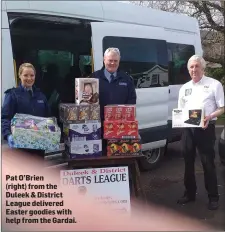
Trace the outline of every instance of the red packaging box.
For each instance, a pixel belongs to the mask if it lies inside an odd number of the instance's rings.
[[[126,128],[127,136],[133,136],[138,137],[139,133],[138,135],[138,121],[134,120],[136,121],[126,121]]]
[[[123,111],[122,116],[123,114],[123,119],[129,121],[134,121],[136,117],[136,109],[135,105],[128,105],[123,107]]]
[[[104,139],[111,138],[115,138],[116,134],[115,136],[115,121],[104,121],[104,133],[103,135]]]
[[[115,119],[115,107],[111,106],[105,106],[104,109],[104,115],[105,121],[110,121]]]
[[[114,120],[122,120],[123,118],[124,106],[118,106],[114,107],[115,109],[114,108],[115,113],[114,116]]]
[[[104,139],[124,138],[130,137],[131,138],[138,138],[138,122],[136,121],[128,121],[119,120],[115,121],[104,121]]]
[[[136,117],[136,106],[134,105],[109,105],[104,107],[104,115],[105,121],[118,120],[134,121]]]

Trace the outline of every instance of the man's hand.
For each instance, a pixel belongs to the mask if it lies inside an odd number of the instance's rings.
[[[211,119],[212,118],[210,114],[208,117],[207,115],[204,119],[204,124],[202,128],[205,129],[208,127],[209,122]]]

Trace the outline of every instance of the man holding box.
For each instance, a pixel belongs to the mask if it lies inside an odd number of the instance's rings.
[[[102,126],[104,119],[104,107],[107,105],[111,105],[136,104],[136,100],[137,96],[136,95],[135,86],[131,77],[124,72],[119,69],[120,56],[120,52],[118,48],[108,48],[104,54],[104,67],[100,70],[97,71],[92,74],[92,77],[99,79],[99,99],[101,116]],[[107,145],[105,140],[103,140],[103,153],[106,152]]]
[[[185,204],[192,201],[195,201],[197,187],[195,178],[194,167],[196,152],[196,147],[200,155],[204,171],[205,187],[208,193],[209,202],[208,209],[212,210],[216,210],[218,206],[219,197],[218,193],[217,178],[214,161],[215,153],[214,147],[216,138],[215,133],[215,124],[217,117],[224,113],[224,93],[222,85],[219,81],[204,75],[204,70],[206,66],[205,60],[196,54],[189,59],[187,66],[192,80],[182,86],[179,93],[178,108],[186,109],[196,107],[203,108],[205,117],[203,128],[184,128],[182,136],[182,150],[185,162],[184,184],[186,189],[184,196],[178,200],[178,204]]]

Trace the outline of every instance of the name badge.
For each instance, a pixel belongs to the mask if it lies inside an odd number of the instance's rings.
[[[44,103],[44,101],[42,100],[37,100],[37,103]]]
[[[127,86],[127,83],[123,82],[119,82],[119,85],[126,86]]]
[[[192,91],[192,89],[186,89],[185,92],[185,96],[187,96],[191,95]]]
[[[209,86],[204,86],[203,89],[203,91],[208,93],[210,89]]]

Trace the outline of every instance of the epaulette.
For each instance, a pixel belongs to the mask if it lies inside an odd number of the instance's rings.
[[[127,72],[125,72],[129,78],[133,81],[134,80],[132,76]]]
[[[9,89],[8,89],[4,92],[5,94],[9,93],[13,90],[17,88],[14,87]]]

